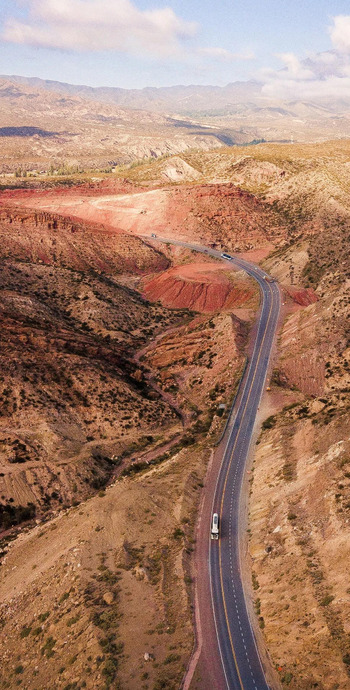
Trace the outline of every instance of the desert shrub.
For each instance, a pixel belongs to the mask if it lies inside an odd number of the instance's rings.
[[[56,640],[51,636],[49,636],[46,641],[41,650],[42,655],[44,655],[45,654],[48,659],[54,655],[54,647],[56,643]]]
[[[168,664],[173,663],[180,660],[181,658],[182,657],[178,654],[171,653],[165,658],[164,663],[164,664]]]
[[[104,665],[102,669],[102,674],[105,678],[107,680],[111,683],[113,681],[118,667],[117,660],[116,660],[112,658],[108,658]]]
[[[272,415],[265,420],[262,425],[262,429],[264,430],[273,428],[276,422],[276,417]]]
[[[59,602],[60,604],[67,600],[69,598],[70,592],[71,591],[68,591],[66,592],[60,597]]]
[[[67,620],[67,626],[69,627],[75,624],[80,618],[80,614],[78,614],[72,617]]]
[[[255,590],[259,589],[259,585],[260,586],[255,572],[253,570],[252,575],[252,581],[253,589]]]
[[[33,636],[37,636],[42,633],[42,627],[40,626],[36,626],[38,627],[35,627],[32,631]]]
[[[173,675],[163,672],[158,677],[155,681],[153,686],[153,690],[175,690],[179,685]]]
[[[10,527],[18,525],[25,521],[33,519],[35,517],[36,511],[34,504],[28,502],[27,506],[18,505],[18,506],[7,504],[6,505],[0,504],[0,525],[3,529],[7,529]]]
[[[293,677],[293,675],[291,672],[287,671],[282,678],[282,683],[289,685]]]
[[[295,468],[293,463],[289,461],[285,463],[282,469],[282,471],[283,477],[285,481],[292,481],[294,477],[294,472]]]

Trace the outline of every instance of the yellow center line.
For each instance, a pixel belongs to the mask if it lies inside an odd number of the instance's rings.
[[[228,478],[229,470],[230,470],[239,434],[244,418],[252,388],[256,377],[257,369],[261,357],[263,344],[265,339],[271,315],[273,303],[273,300],[272,300],[260,348],[260,351],[256,362],[254,374],[248,394],[247,399],[236,435],[235,443],[232,449],[229,464],[226,473],[220,508],[220,523],[222,523],[222,516],[224,499]],[[221,539],[219,542],[219,556],[220,578],[221,590],[224,607],[226,622],[232,651],[235,665],[241,688],[243,690],[244,688],[239,670],[231,633],[228,617],[226,602],[223,585],[223,578],[221,556]],[[272,290],[269,284],[269,289],[273,297]]]
[[[224,497],[228,478],[228,474],[231,466],[239,434],[244,418],[245,413],[248,403],[254,381],[255,381],[258,364],[261,358],[262,348],[265,338],[272,310],[273,300],[272,300],[264,332],[259,354],[257,360],[252,381],[247,398],[240,424],[238,428],[228,467],[226,473],[220,509],[220,524],[222,520],[222,516]],[[235,665],[241,688],[241,690],[245,690],[244,689],[238,666],[228,619],[227,609],[223,586],[223,579],[221,557],[221,540],[219,540],[219,556],[220,578],[221,592],[224,606],[225,616],[232,651]],[[269,290],[273,298],[273,292],[271,287],[269,284]],[[176,244],[175,242],[165,240],[165,243]],[[185,242],[180,244],[185,245]]]

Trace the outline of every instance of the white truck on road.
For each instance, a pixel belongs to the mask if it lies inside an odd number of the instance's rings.
[[[211,533],[211,539],[219,539],[219,517],[217,513],[214,513],[212,518]]]

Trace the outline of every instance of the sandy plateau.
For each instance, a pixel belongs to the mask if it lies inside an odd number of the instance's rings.
[[[228,249],[260,263],[278,279],[283,289],[283,315],[269,391],[261,408],[262,429],[254,453],[249,513],[249,554],[256,616],[282,686],[291,690],[346,690],[350,682],[350,594],[348,579],[350,513],[349,374],[349,170],[350,150],[347,142],[315,146],[262,146],[197,152],[131,168],[128,181],[117,175],[66,188],[47,183],[0,193],[1,386],[0,481],[2,542],[0,640],[2,688],[26,687],[31,690],[97,688],[135,690],[175,690],[181,683],[193,646],[193,555],[196,520],[213,446],[223,428],[220,405],[230,405],[243,367],[259,299],[253,283],[245,276],[204,255],[152,241],[150,233]]]

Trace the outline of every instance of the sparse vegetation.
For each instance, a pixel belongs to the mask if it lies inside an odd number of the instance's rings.
[[[273,428],[276,422],[276,417],[274,416],[269,416],[262,424],[262,429],[264,430]]]
[[[7,473],[32,472],[36,505],[20,506],[2,497],[1,527],[9,529],[35,517],[46,520],[52,510],[59,513],[52,526],[39,526],[35,540],[38,558],[28,557],[33,590],[25,617],[19,603],[15,623],[5,616],[3,628],[11,646],[20,645],[16,676],[25,685],[27,669],[35,669],[35,658],[40,657],[66,690],[84,686],[81,669],[109,689],[128,684],[128,656],[139,641],[129,642],[125,609],[147,647],[161,650],[144,671],[141,660],[133,682],[153,690],[177,688],[192,644],[190,628],[191,606],[183,603],[191,594],[192,578],[188,563],[194,547],[193,528],[211,440],[218,432],[217,405],[229,404],[235,372],[239,370],[248,327],[228,316],[203,316],[166,310],[158,304],[147,303],[135,289],[140,276],[167,268],[168,256],[140,245],[132,235],[113,253],[107,233],[94,244],[93,227],[39,212],[34,216],[18,210],[10,223],[8,210],[3,217],[3,243],[24,230],[47,240],[45,260],[36,248],[3,257],[4,337],[12,382],[3,368],[0,384],[0,398],[7,425],[0,442]],[[304,671],[311,655],[316,676],[350,664],[342,613],[332,602],[346,600],[334,570],[341,563],[335,542],[331,544],[336,556],[330,560],[326,543],[332,530],[345,534],[350,508],[346,439],[347,390],[345,382],[346,296],[342,288],[346,267],[347,224],[312,199],[311,192],[298,194],[292,178],[311,170],[315,149],[280,145],[245,149],[242,170],[250,170],[243,185],[250,192],[237,194],[226,184],[218,187],[215,207],[210,198],[214,185],[196,184],[197,198],[187,186],[173,192],[176,204],[188,202],[196,227],[232,243],[232,210],[245,209],[241,228],[237,220],[237,249],[252,249],[264,225],[263,242],[278,242],[278,271],[316,289],[320,301],[291,314],[280,342],[282,357],[272,378],[274,394],[288,404],[265,420],[259,444],[257,462],[250,480],[259,508],[249,529],[255,550],[252,581],[258,625],[271,642],[279,620],[290,627],[292,637],[280,635],[272,657],[284,660],[279,672],[283,685],[313,687],[313,669]],[[242,150],[217,151],[212,159],[201,152],[188,152],[183,158],[209,179],[211,169],[235,182]],[[53,162],[51,183],[71,184],[83,174],[64,160]],[[161,161],[148,161],[117,173],[146,181],[159,175]],[[253,179],[256,162],[281,167],[284,176],[273,170],[275,182]],[[15,437],[6,429],[24,418],[41,434]],[[60,546],[54,569],[41,572],[50,543]],[[322,149],[335,167],[344,155],[337,142]],[[293,253],[299,240],[305,243],[303,263],[299,267]],[[64,521],[70,538],[69,549],[57,540]],[[219,205],[227,207],[231,235],[227,235],[225,215],[214,219]],[[226,351],[229,342],[235,357],[233,371],[227,369]],[[34,180],[22,171],[14,183],[29,186]],[[99,497],[72,511],[67,509],[96,492]],[[104,490],[113,476],[134,477],[135,481],[121,481]],[[327,557],[322,562],[316,551],[321,540]],[[40,472],[49,455],[50,471],[44,479]],[[116,181],[105,183],[104,192],[116,192]],[[147,620],[147,634],[142,628],[140,610]],[[61,648],[62,635],[69,636],[69,645]],[[40,668],[35,680],[37,687],[43,682]],[[10,567],[18,550],[9,550]],[[174,504],[182,506],[175,520]],[[117,542],[127,521],[127,533]],[[33,537],[26,535],[23,550]],[[300,369],[305,389],[297,378]],[[185,574],[178,575],[180,560]],[[29,581],[21,586],[27,595]]]

